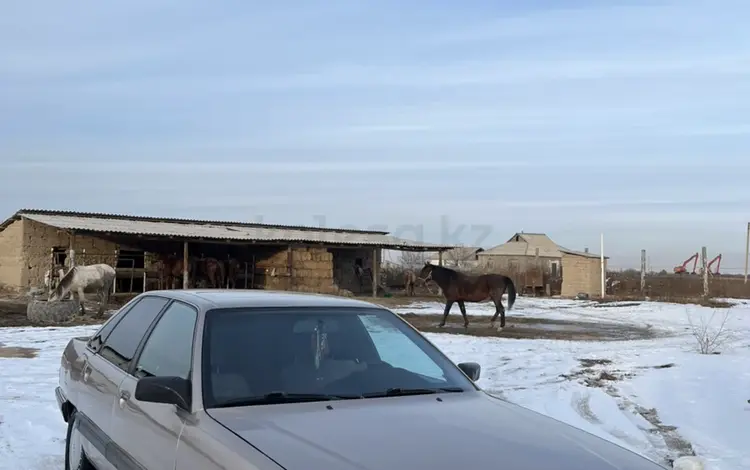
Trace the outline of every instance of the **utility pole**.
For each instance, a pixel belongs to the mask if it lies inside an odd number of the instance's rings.
[[[601,233],[600,240],[600,258],[601,280],[601,298],[604,298],[606,293],[605,283],[606,273],[605,261],[604,250],[604,235],[605,234]]]
[[[746,243],[745,269],[744,270],[744,283],[747,284],[748,280],[748,261],[750,254],[750,222],[748,222],[747,230]]]
[[[707,266],[707,249],[704,245],[701,250],[702,255],[701,266],[702,264],[703,286],[703,296],[708,298],[709,290],[709,276]]]

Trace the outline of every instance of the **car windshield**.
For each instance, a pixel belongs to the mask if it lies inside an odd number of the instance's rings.
[[[290,308],[256,309],[218,309],[207,312],[203,340],[203,400],[206,408],[339,399],[357,399],[399,395],[471,391],[477,389],[471,381],[439,351],[390,311],[376,308]]]

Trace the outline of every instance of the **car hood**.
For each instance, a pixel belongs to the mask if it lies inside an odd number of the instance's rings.
[[[628,450],[561,422],[480,392],[445,394],[215,409],[209,410],[211,416],[288,470],[335,470],[454,469],[458,468],[477,469],[505,468],[515,470],[538,470],[546,467],[561,470],[660,470],[664,468]]]

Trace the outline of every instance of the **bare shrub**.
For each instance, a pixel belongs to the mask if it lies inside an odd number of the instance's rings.
[[[692,336],[693,336],[697,344],[699,354],[714,354],[718,353],[718,349],[727,344],[733,340],[733,332],[727,328],[727,324],[729,317],[729,310],[724,310],[716,320],[716,316],[719,311],[718,309],[712,309],[712,315],[707,319],[701,315],[698,322],[694,322],[690,314],[687,314]]]
[[[421,252],[402,252],[400,259],[400,265],[407,269],[419,269],[426,263],[427,259],[425,253]]]
[[[449,267],[462,268],[474,268],[478,267],[477,252],[480,248],[461,245],[446,251],[443,254],[445,265]]]

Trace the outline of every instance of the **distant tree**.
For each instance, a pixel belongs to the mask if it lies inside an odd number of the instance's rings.
[[[469,265],[476,261],[476,248],[461,246],[444,252],[444,259],[449,266],[462,267]]]
[[[427,259],[423,252],[410,252],[406,251],[401,253],[400,260],[400,265],[407,269],[418,269],[426,263]]]

